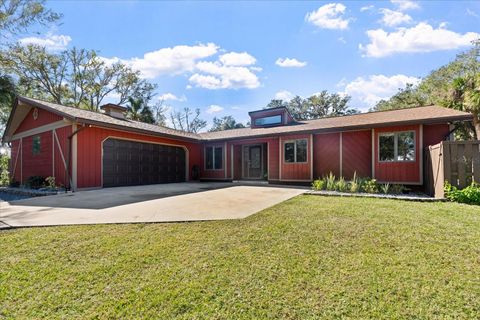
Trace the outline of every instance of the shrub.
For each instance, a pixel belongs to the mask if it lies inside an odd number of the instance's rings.
[[[349,191],[353,193],[356,193],[360,191],[361,187],[361,181],[357,176],[356,171],[355,171],[351,181],[350,182],[349,187]]]
[[[384,184],[383,183],[380,187],[380,188],[382,192],[382,193],[387,194],[389,193],[390,189],[390,184],[388,183]]]
[[[325,180],[326,186],[326,190],[333,191],[337,190],[336,189],[336,181],[335,176],[331,171],[328,176],[324,178]]]
[[[14,179],[12,179],[9,184],[9,187],[16,188],[18,188],[20,186],[20,182]]]
[[[55,189],[56,187],[55,177],[51,176],[50,176],[46,178],[45,181],[48,188]]]
[[[9,157],[5,155],[0,155],[0,186],[5,186],[9,184],[9,170],[8,172],[9,166]]]
[[[390,191],[391,194],[402,194],[405,189],[405,187],[403,185],[399,184],[395,184],[391,186]]]
[[[364,191],[367,193],[378,193],[378,187],[376,179],[366,179],[363,184],[362,187],[363,191]]]
[[[44,187],[43,186],[45,185],[45,178],[41,176],[32,176],[28,177],[26,184],[29,188],[34,188],[32,189]]]
[[[326,185],[325,180],[321,179],[316,179],[318,180],[313,181],[312,186],[313,189],[318,191],[320,190],[324,190]]]
[[[335,189],[340,192],[346,192],[348,189],[348,184],[346,180],[342,177],[341,176],[337,182],[336,181]]]
[[[460,190],[454,186],[452,186],[447,180],[444,187],[445,196],[448,200],[463,203],[480,205],[480,184],[472,182],[470,186]]]

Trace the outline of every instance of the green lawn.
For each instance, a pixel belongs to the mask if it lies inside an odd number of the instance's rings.
[[[236,319],[289,318],[293,319],[338,318],[480,318],[480,207],[448,203],[421,203],[373,199],[300,196],[243,220],[193,223],[61,227],[22,229],[0,232],[0,318],[133,318]]]

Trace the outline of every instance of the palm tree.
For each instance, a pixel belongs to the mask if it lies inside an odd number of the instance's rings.
[[[128,98],[129,104],[127,108],[127,117],[132,120],[141,121],[142,116],[141,115],[141,111],[143,107],[144,102],[143,99],[139,98],[135,99],[134,97],[130,97]]]
[[[452,85],[452,102],[450,106],[456,109],[463,111],[472,113],[473,117],[473,123],[476,133],[477,139],[480,139],[480,72],[475,74],[471,74],[464,77],[455,79]]]

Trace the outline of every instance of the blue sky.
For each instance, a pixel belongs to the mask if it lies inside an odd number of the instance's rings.
[[[33,35],[22,41],[47,44],[53,51],[72,46],[97,50],[105,59],[121,60],[142,72],[143,76],[158,84],[158,97],[165,97],[165,103],[173,108],[198,107],[202,109],[202,118],[210,121],[215,116],[233,115],[239,121],[248,121],[248,111],[264,107],[272,98],[288,98],[297,94],[306,97],[322,90],[351,94],[353,106],[365,111],[381,98],[387,98],[408,82],[415,82],[430,71],[452,60],[457,53],[468,48],[471,40],[480,37],[480,2],[444,1],[392,1],[293,2],[173,2],[133,1],[49,1],[46,5],[65,15],[60,26],[51,27],[38,35]]]

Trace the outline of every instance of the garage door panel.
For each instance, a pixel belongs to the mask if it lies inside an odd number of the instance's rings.
[[[114,139],[111,138],[104,141],[103,148],[103,187],[136,185],[179,182],[185,181],[186,169],[186,153],[184,149],[180,147]]]

